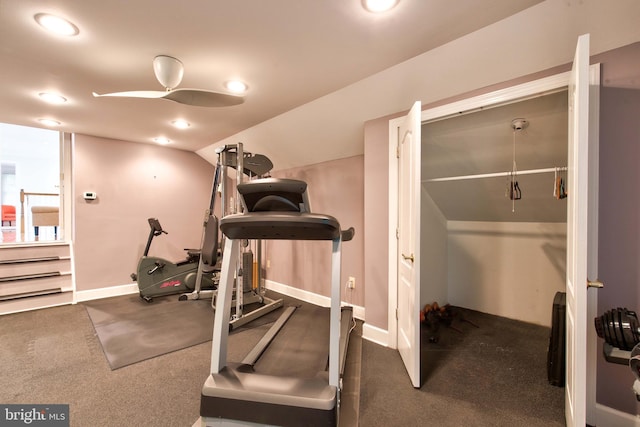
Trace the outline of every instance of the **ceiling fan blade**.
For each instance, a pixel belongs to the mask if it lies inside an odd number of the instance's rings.
[[[131,91],[101,94],[93,92],[93,97],[128,97],[154,99],[158,99],[162,98],[183,104],[202,107],[224,107],[237,105],[244,102],[244,98],[240,96],[225,94],[211,91],[195,89],[175,89],[170,91]]]
[[[224,107],[238,105],[244,102],[244,98],[240,96],[225,94],[211,91],[196,89],[176,89],[166,92],[164,92],[162,98],[170,100],[187,105],[205,107]]]
[[[93,97],[125,97],[148,98],[162,98],[168,93],[165,91],[127,91],[125,92],[118,92],[114,93],[100,94],[93,92]]]

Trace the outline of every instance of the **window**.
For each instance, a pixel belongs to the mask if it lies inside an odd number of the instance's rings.
[[[61,132],[0,123],[0,203],[3,208],[3,220],[1,226],[0,243],[12,243],[60,240],[61,236],[61,203]]]

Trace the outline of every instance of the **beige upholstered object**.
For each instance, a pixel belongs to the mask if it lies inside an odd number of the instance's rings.
[[[34,227],[43,226],[58,226],[59,218],[59,207],[43,206],[35,206],[31,208],[32,216],[32,224]]]

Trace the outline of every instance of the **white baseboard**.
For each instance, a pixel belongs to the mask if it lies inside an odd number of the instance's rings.
[[[329,307],[332,300],[328,297],[280,283],[269,280],[265,280],[265,286],[266,288],[275,292],[313,304],[324,307]],[[364,307],[351,304],[343,301],[342,306],[349,306],[353,308],[353,317],[365,321],[365,311]]]
[[[387,347],[389,346],[388,339],[388,331],[365,323],[363,326],[362,338],[380,345]]]
[[[640,427],[640,417],[620,411],[610,407],[599,404],[596,404],[596,413],[597,427]]]
[[[75,302],[80,302],[112,297],[130,294],[138,293],[139,291],[137,284],[132,283],[130,284],[122,285],[102,288],[80,291],[76,291],[75,296]]]
[[[24,298],[13,299],[0,302],[0,315],[11,314],[48,308],[73,304],[73,292],[59,292],[61,293],[48,294]]]

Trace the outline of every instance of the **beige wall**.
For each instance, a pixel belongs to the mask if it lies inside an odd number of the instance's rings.
[[[550,327],[552,302],[556,292],[565,290],[566,263],[566,223],[548,223],[447,221],[424,189],[422,193],[421,246],[421,305],[435,301],[442,305],[446,303],[508,318]]]
[[[379,328],[386,330],[388,317],[388,280],[389,270],[388,266],[389,252],[388,236],[389,228],[389,122],[390,116],[366,122],[364,128],[364,142],[364,233],[366,237],[364,248],[364,279],[367,284],[367,291],[365,295],[366,323]]]
[[[73,161],[74,186],[73,195],[75,225],[74,236],[74,245],[77,291],[87,290],[132,283],[129,275],[136,270],[138,260],[143,252],[149,232],[148,217],[157,217],[168,234],[155,238],[150,253],[174,261],[184,258],[184,248],[198,248],[200,243],[204,210],[208,208],[214,167],[194,153],[156,146],[101,138],[83,135],[75,135]],[[94,201],[86,201],[81,197],[84,191],[95,191],[99,197]]]
[[[436,302],[441,306],[449,302],[448,268],[449,264],[448,255],[448,242],[447,221],[438,207],[434,202],[423,185],[421,189],[420,251],[420,297],[421,307]]]
[[[550,327],[553,298],[558,291],[565,292],[566,262],[566,223],[535,223],[467,222],[449,221],[448,226],[448,288],[449,302],[454,305],[513,319]]]
[[[311,208],[312,212],[327,214],[335,217],[340,223],[342,229],[355,227],[355,236],[351,241],[342,243],[342,267],[341,272],[342,300],[358,306],[364,306],[364,297],[368,289],[363,273],[364,217],[363,212],[364,200],[364,156],[356,156],[339,160],[274,172],[272,176],[280,178],[294,178],[307,182]],[[268,241],[264,260],[269,260],[270,267],[266,271],[266,279],[325,296],[330,296],[331,270],[331,242],[317,241]],[[356,278],[356,286],[354,290],[346,290],[345,283],[350,275]]]

